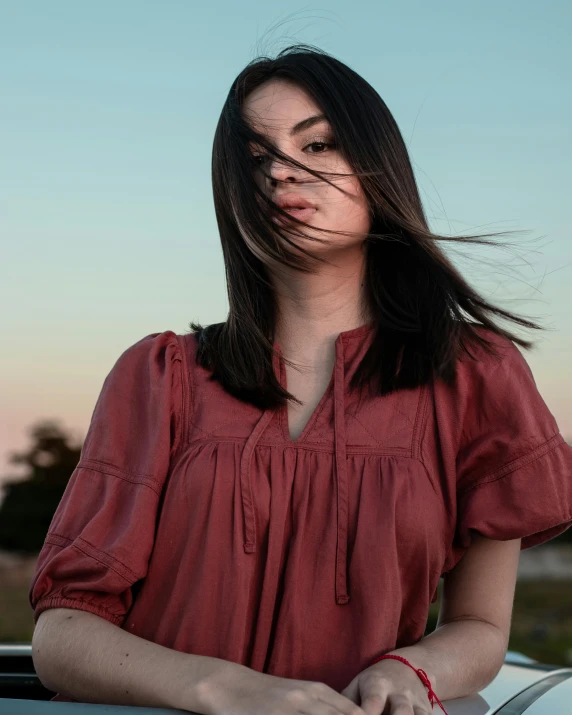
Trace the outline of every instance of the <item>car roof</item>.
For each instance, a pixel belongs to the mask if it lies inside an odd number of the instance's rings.
[[[443,703],[448,715],[521,715],[570,715],[572,698],[572,668],[546,665],[533,662],[529,663],[505,663],[493,681],[476,695],[471,697],[445,701]]]

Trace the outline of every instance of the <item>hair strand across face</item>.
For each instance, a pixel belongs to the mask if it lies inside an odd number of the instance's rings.
[[[468,284],[440,246],[440,241],[497,246],[493,239],[512,232],[491,233],[468,236],[443,236],[429,230],[408,152],[396,121],[375,89],[352,69],[318,48],[298,44],[281,51],[274,59],[265,57],[251,61],[232,83],[218,122],[213,145],[212,174],[215,210],[224,258],[229,300],[228,320],[205,327],[191,322],[190,329],[199,333],[198,361],[234,396],[263,408],[273,408],[296,399],[279,385],[272,368],[276,302],[267,267],[273,261],[301,271],[311,271],[322,258],[292,241],[292,235],[319,242],[318,238],[307,233],[308,225],[291,218],[287,231],[271,220],[272,203],[258,185],[254,175],[255,158],[251,149],[310,174],[315,180],[334,184],[337,175],[320,172],[280,152],[263,133],[256,132],[243,116],[243,104],[251,92],[269,80],[280,79],[296,84],[313,98],[330,125],[337,145],[363,188],[371,214],[371,229],[365,240],[366,262],[365,298],[377,325],[374,340],[352,378],[350,390],[368,386],[381,396],[401,388],[414,388],[437,376],[450,384],[455,378],[455,368],[461,349],[470,355],[469,342],[476,341],[492,354],[497,353],[478,328],[482,326],[528,349],[534,344],[500,327],[495,319],[503,319],[530,329],[545,329],[537,323],[491,304]]]

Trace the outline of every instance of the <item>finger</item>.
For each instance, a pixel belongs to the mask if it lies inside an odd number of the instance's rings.
[[[355,677],[345,689],[341,691],[341,694],[353,702],[359,705],[359,681]]]
[[[321,701],[331,708],[335,708],[344,715],[366,715],[364,711],[354,702],[327,685],[323,683],[316,683],[314,694],[317,700]]]
[[[387,704],[387,698],[383,695],[379,693],[373,693],[362,697],[360,705],[366,715],[382,715]]]
[[[296,705],[296,712],[302,713],[305,715],[332,715],[332,707],[334,707],[336,713],[340,712],[340,715],[364,715],[363,711],[356,705],[347,701],[351,707],[351,708],[334,706],[329,702],[321,700],[314,700],[301,705]]]
[[[389,706],[387,710],[388,715],[415,715],[413,703],[407,697],[400,694],[392,694],[388,696],[388,702]]]

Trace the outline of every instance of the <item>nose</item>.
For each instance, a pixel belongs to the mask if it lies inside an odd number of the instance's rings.
[[[269,160],[268,164],[269,164],[267,171],[268,181],[274,189],[278,183],[291,182],[295,182],[297,179],[297,169],[294,167],[278,160],[274,159],[275,160]]]

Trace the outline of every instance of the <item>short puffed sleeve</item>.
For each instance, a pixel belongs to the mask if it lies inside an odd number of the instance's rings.
[[[54,515],[38,559],[29,594],[35,622],[45,609],[62,607],[89,611],[120,626],[132,604],[132,585],[146,576],[148,563],[153,547],[158,505],[172,459],[181,441],[184,383],[182,351],[175,333],[167,331],[146,336],[125,350],[120,356],[105,379],[95,406],[79,460]]]
[[[559,535],[572,525],[572,447],[566,443],[553,416],[539,392],[527,361],[512,341],[495,335],[496,348],[500,348],[500,360],[487,356],[477,363],[465,363],[461,376],[464,408],[461,422],[459,447],[456,459],[457,522],[453,543],[442,573],[446,573],[458,562],[471,543],[471,535],[475,532],[494,540],[522,539],[521,550],[538,545]]]

